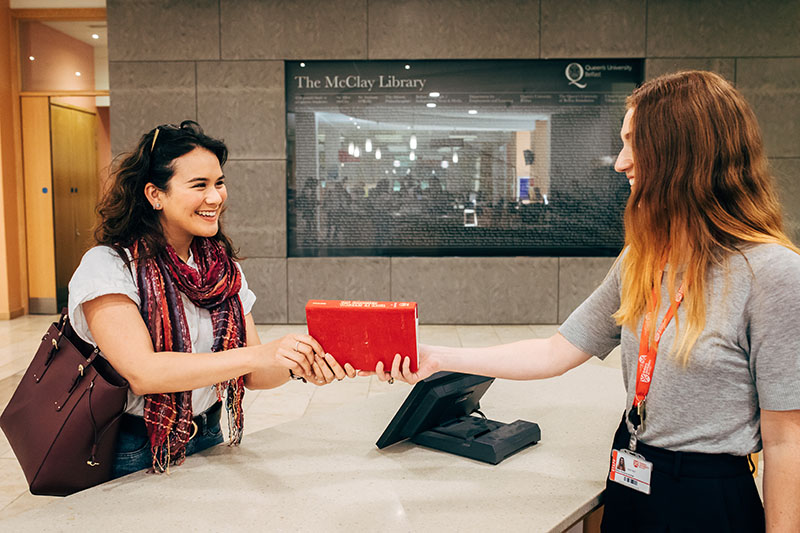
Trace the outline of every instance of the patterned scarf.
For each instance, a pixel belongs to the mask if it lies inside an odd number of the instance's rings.
[[[139,260],[140,253],[149,250],[143,240],[135,243],[130,249],[136,269],[141,302],[140,311],[150,333],[155,351],[192,352],[191,340],[180,293],[185,294],[195,305],[209,310],[212,321],[214,338],[212,351],[216,352],[245,346],[245,329],[242,304],[239,295],[242,281],[239,269],[217,240],[195,237],[190,247],[198,268],[194,269],[183,262],[170,245],[157,257]],[[164,472],[171,462],[179,466],[185,458],[186,446],[192,435],[192,391],[145,395],[144,416],[153,455],[153,471]],[[243,426],[242,400],[244,393],[244,381],[242,376],[216,385],[217,396],[221,400],[226,391],[226,408],[229,419],[230,445],[237,445],[241,441]]]

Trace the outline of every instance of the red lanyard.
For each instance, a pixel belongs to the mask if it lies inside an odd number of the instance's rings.
[[[653,289],[653,296],[643,323],[640,341],[635,394],[633,406],[638,407],[645,399],[649,391],[660,339],[683,299],[684,293],[684,283],[680,287],[663,320],[654,335],[653,344],[649,342],[651,323],[656,320],[655,309],[658,292],[660,292],[663,270],[658,273],[656,283]]]

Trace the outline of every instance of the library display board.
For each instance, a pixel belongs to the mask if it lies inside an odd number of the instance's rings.
[[[630,191],[627,179],[612,168],[622,143],[619,137],[625,99],[643,79],[643,59],[571,59],[557,60],[308,61],[286,63],[288,256],[293,257],[340,256],[564,255],[613,256],[623,247],[623,211]]]

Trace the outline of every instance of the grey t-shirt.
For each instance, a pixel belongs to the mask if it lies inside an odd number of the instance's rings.
[[[778,244],[758,244],[745,247],[742,254],[732,254],[723,266],[711,266],[705,288],[706,325],[689,355],[689,364],[684,367],[674,355],[675,319],[671,321],[660,342],[647,403],[647,416],[644,430],[638,434],[642,442],[669,450],[744,455],[761,449],[760,410],[800,410],[800,255]],[[634,399],[641,318],[635,331],[617,326],[612,316],[620,306],[620,270],[618,261],[601,285],[562,325],[559,331],[568,341],[585,352],[603,359],[616,345],[621,345],[623,379],[627,392],[626,410]],[[683,329],[685,322],[685,306],[680,306],[677,314]],[[666,272],[662,288],[662,302],[668,302]],[[668,305],[662,304],[656,324],[660,324]]]

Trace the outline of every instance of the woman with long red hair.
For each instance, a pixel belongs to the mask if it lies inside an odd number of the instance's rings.
[[[628,406],[613,440],[611,470],[605,490],[603,531],[800,531],[800,253],[783,231],[780,207],[755,116],[743,97],[727,81],[710,72],[690,71],[659,77],[644,84],[629,97],[621,132],[623,146],[614,167],[630,181],[631,191],[625,213],[625,247],[603,283],[564,323],[553,337],[475,349],[421,346],[419,371],[411,374],[408,361],[398,354],[389,373],[380,365],[376,370],[380,379],[398,379],[413,383],[441,369],[513,379],[537,379],[559,375],[594,357],[604,358],[619,344]],[[764,449],[764,506],[760,500],[750,469],[748,454]],[[626,471],[613,467],[625,458]]]

